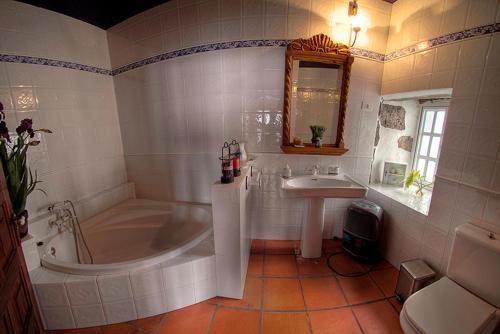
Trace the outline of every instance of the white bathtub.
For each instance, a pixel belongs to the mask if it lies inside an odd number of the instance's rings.
[[[147,267],[164,262],[185,252],[206,238],[212,231],[211,206],[164,202],[141,199],[130,199],[115,206],[91,218],[80,223],[94,261],[91,265],[88,256],[83,256],[84,263],[78,263],[73,233],[67,232],[59,233],[45,240],[43,245],[40,249],[42,266],[49,269],[64,273],[82,275],[103,275],[129,271]]]
[[[164,313],[204,301],[216,295],[216,277],[214,244],[212,230],[211,205],[178,204],[148,200],[130,199],[81,223],[96,264],[78,264],[72,233],[64,232],[45,239],[44,245],[40,247],[42,266],[30,271],[30,276],[40,307],[45,330],[92,327],[128,321]],[[51,249],[55,249],[55,256],[51,255]]]

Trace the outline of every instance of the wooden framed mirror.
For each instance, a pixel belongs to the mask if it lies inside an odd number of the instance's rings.
[[[350,54],[349,47],[343,44],[333,42],[327,35],[319,34],[307,39],[298,39],[289,43],[286,50],[284,96],[283,131],[281,148],[284,153],[303,154],[341,155],[349,151],[344,146],[343,136],[351,68],[354,58]],[[322,142],[318,145],[317,135],[314,139],[311,127],[324,127]]]

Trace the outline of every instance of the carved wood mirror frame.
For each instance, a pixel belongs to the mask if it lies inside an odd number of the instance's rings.
[[[283,125],[282,144],[281,148],[284,153],[301,154],[340,155],[345,153],[349,150],[344,147],[344,140],[343,136],[351,68],[354,58],[350,54],[349,47],[343,44],[334,42],[327,36],[323,34],[319,34],[307,39],[298,39],[294,40],[288,44],[286,52],[284,94]],[[335,144],[323,144],[319,149],[310,144],[305,144],[305,147],[294,147],[290,140],[292,89],[292,69],[294,60],[310,61],[331,64],[341,65],[343,70],[340,96],[339,103],[339,115]]]

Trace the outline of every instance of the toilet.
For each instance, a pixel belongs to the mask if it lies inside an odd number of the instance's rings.
[[[400,313],[400,323],[403,330],[406,334],[422,333],[429,334],[461,334],[492,333],[500,321],[500,236],[472,224],[464,224],[456,228],[446,274],[447,276],[420,290],[406,300]]]

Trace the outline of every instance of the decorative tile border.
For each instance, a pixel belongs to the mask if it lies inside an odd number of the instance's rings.
[[[117,75],[143,66],[178,57],[211,51],[232,49],[254,47],[262,47],[266,46],[271,47],[286,47],[289,41],[285,39],[267,39],[265,40],[249,40],[214,43],[200,46],[196,46],[173,51],[150,57],[112,70],[112,75]]]
[[[111,70],[101,68],[93,66],[85,65],[72,62],[51,59],[39,57],[26,56],[18,55],[14,55],[0,54],[0,62],[20,63],[27,64],[45,65],[49,66],[66,68],[71,69],[106,75],[111,75]]]
[[[137,68],[174,58],[212,51],[254,47],[285,47],[290,40],[284,39],[264,39],[262,40],[246,40],[215,43],[181,49],[157,55],[125,65],[116,69],[110,70],[92,66],[65,61],[49,59],[40,57],[0,54],[0,62],[4,62],[32,64],[52,66],[84,71],[99,74],[115,76]],[[500,32],[500,23],[495,23],[441,36],[406,47],[392,52],[386,55],[372,51],[355,48],[351,48],[351,52],[353,56],[380,62],[386,62],[435,47],[450,43],[493,33]]]
[[[400,49],[392,52],[386,55],[384,61],[389,61],[409,55],[414,53],[423,51],[428,49],[446,44],[463,40],[493,33],[500,32],[500,23],[493,24],[477,27],[441,36],[425,41]]]

